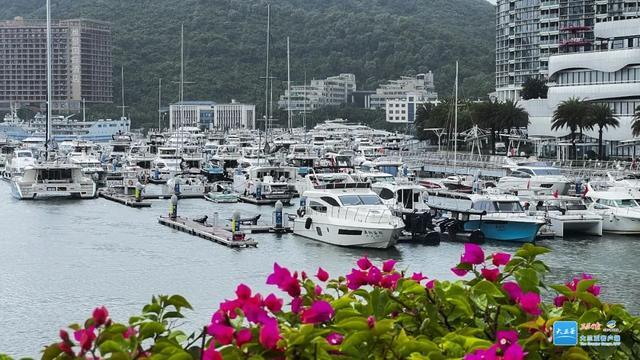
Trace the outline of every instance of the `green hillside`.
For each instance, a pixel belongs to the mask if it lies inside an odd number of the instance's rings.
[[[441,96],[450,95],[454,79],[455,59],[460,60],[461,94],[467,97],[481,97],[493,89],[494,57],[494,7],[485,0],[280,0],[272,3],[272,74],[279,79],[274,84],[274,98],[281,93],[286,77],[286,36],[291,37],[292,81],[303,82],[305,71],[308,79],[324,77],[350,71],[356,75],[359,89],[375,89],[376,85],[387,80],[431,70],[435,73],[436,86]],[[131,117],[140,125],[154,124],[157,117],[157,85],[159,76],[164,79],[165,103],[176,100],[178,92],[179,66],[180,23],[185,25],[186,80],[196,82],[185,86],[185,99],[209,99],[222,102],[234,99],[258,104],[258,112],[262,111],[264,82],[259,78],[264,75],[266,24],[266,0],[52,0],[53,18],[85,17],[113,22],[114,36],[114,102],[120,103],[120,64],[125,66],[126,100]],[[10,19],[16,16],[27,18],[44,18],[44,0],[0,0],[0,19]],[[115,107],[109,107],[110,112],[114,115],[119,112]]]

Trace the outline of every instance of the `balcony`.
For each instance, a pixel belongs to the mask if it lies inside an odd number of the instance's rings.
[[[625,49],[590,52],[573,53],[567,54],[556,54],[549,57],[549,75],[551,76],[560,71],[569,69],[580,68],[602,71],[603,72],[614,72],[623,68],[631,64],[636,64],[640,62],[640,48],[629,48]]]

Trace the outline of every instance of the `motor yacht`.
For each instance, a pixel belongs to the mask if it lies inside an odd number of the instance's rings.
[[[293,232],[297,235],[339,246],[375,248],[385,249],[395,245],[405,225],[400,218],[393,215],[377,194],[370,189],[367,183],[355,183],[346,183],[326,184],[304,192],[300,200],[300,208],[293,223]]]
[[[560,169],[547,166],[520,166],[512,169],[509,175],[501,178],[497,184],[497,188],[504,192],[517,193],[519,194],[528,192],[531,193],[546,194],[550,195],[554,193],[561,195],[567,195],[571,186],[571,181],[565,176],[561,174]]]
[[[96,185],[92,179],[82,173],[82,168],[76,165],[54,161],[47,161],[42,163],[32,165],[25,167],[22,175],[16,176],[12,178],[12,195],[20,200],[31,199],[68,198],[88,199],[96,197]]]
[[[36,164],[36,160],[32,151],[24,149],[15,149],[12,155],[8,157],[3,174],[2,173],[4,179],[9,180],[14,176],[21,175],[27,166],[32,166]]]
[[[623,234],[640,234],[640,205],[637,200],[637,195],[633,188],[617,187],[612,187],[606,190],[593,190],[588,183],[586,197],[592,201],[589,206],[590,210],[603,217],[603,231],[612,233]]]
[[[601,236],[603,229],[603,217],[592,211],[588,210],[587,206],[581,198],[566,196],[555,196],[543,195],[529,198],[520,197],[522,203],[524,201],[524,208],[526,212],[548,222],[554,235],[560,237],[564,237],[568,235],[583,234]]]

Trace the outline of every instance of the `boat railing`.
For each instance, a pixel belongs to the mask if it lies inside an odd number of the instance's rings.
[[[328,206],[325,213],[317,210],[311,209],[312,214],[324,215],[333,218],[361,223],[375,223],[379,224],[384,223],[392,223],[393,215],[390,210],[378,210],[366,209],[358,207],[354,208],[335,206]]]

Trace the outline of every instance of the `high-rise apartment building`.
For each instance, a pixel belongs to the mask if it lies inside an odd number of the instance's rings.
[[[112,65],[112,38],[110,23],[84,19],[52,21],[53,100],[52,109],[60,111],[78,111],[84,98],[87,103],[109,103],[113,102]],[[9,108],[11,104],[42,104],[46,102],[47,84],[46,22],[41,20],[25,20],[18,17],[13,20],[0,21],[0,108]]]
[[[435,91],[433,72],[429,71],[428,73],[420,74],[412,77],[404,76],[397,80],[391,80],[377,88],[376,93],[369,96],[368,108],[375,109],[385,109],[387,100],[395,100],[404,99],[411,95],[422,99],[426,101],[432,101],[437,99],[437,94]]]

